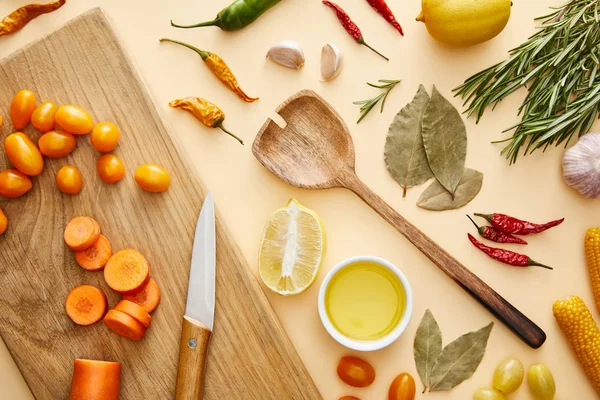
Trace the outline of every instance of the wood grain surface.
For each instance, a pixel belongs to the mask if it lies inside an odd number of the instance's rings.
[[[485,307],[532,348],[538,348],[546,341],[546,335],[543,330],[425,234],[404,218],[358,178],[355,171],[355,153],[353,143],[346,124],[337,112],[329,104],[313,91],[305,90],[293,95],[282,103],[276,110],[286,123],[285,129],[280,127],[270,119],[263,125],[253,144],[253,153],[265,167],[288,183],[298,187],[310,189],[321,189],[342,187],[351,190],[406,238],[439,268]]]
[[[87,137],[78,138],[78,148],[67,158],[46,161],[44,173],[33,179],[34,187],[27,195],[13,200],[1,199],[0,206],[9,217],[9,229],[0,239],[0,333],[34,395],[38,399],[66,399],[75,358],[120,361],[123,365],[121,399],[172,399],[174,395],[179,346],[194,228],[205,191],[164,126],[148,94],[101,10],[93,9],[47,37],[19,51],[0,63],[0,114],[5,116],[1,138],[12,133],[8,110],[12,97],[19,89],[28,88],[37,93],[38,101],[51,100],[59,104],[72,103],[89,110],[97,121],[111,120],[121,127],[121,141],[114,153],[125,162],[127,177],[115,185],[102,184],[95,171],[95,163],[99,155],[91,146]],[[217,270],[215,330],[212,336],[206,376],[205,399],[320,399],[319,394],[275,316],[259,285],[217,215]],[[142,252],[149,261],[152,275],[162,290],[162,299],[144,340],[136,343],[117,336],[101,323],[88,327],[74,325],[64,311],[64,299],[73,287],[85,283],[99,286],[107,293],[110,306],[114,306],[120,297],[104,283],[102,272],[88,272],[76,265],[73,253],[63,244],[62,233],[67,221],[75,215],[91,215],[99,221],[114,250],[132,246]],[[136,167],[147,162],[160,164],[172,173],[172,188],[161,194],[146,193],[137,188],[132,175]],[[54,175],[64,165],[76,165],[84,176],[84,188],[78,196],[63,195],[55,186]],[[29,125],[24,131],[36,141],[40,134]],[[10,166],[3,154],[0,158],[0,169]]]

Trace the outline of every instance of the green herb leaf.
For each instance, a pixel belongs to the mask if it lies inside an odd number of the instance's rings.
[[[477,331],[465,334],[446,346],[442,351],[431,373],[431,382],[430,391],[437,391],[450,390],[472,376],[478,367],[484,356],[488,340],[494,324],[493,322],[485,327]]]
[[[431,373],[440,353],[442,352],[442,334],[438,325],[431,311],[427,309],[417,330],[413,346],[415,363],[418,372],[424,385],[424,392],[430,385]]]
[[[449,101],[442,96],[434,85],[431,98],[427,106],[423,117],[422,130],[423,142],[430,167],[435,177],[450,193],[454,194],[464,171],[467,148],[467,137],[465,125],[459,113]]]
[[[477,170],[466,168],[453,196],[436,180],[423,192],[418,200],[417,205],[422,208],[433,211],[440,211],[456,209],[464,206],[474,199],[481,189],[483,180],[483,174]]]
[[[425,88],[421,85],[413,100],[402,109],[395,117],[389,128],[386,140],[384,155],[386,165],[391,175],[403,188],[405,197],[407,188],[422,184],[434,176],[428,163],[421,133],[422,120],[429,98]]]

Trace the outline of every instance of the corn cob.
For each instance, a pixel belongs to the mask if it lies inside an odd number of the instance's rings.
[[[553,313],[558,324],[565,335],[584,369],[592,385],[598,394],[600,394],[600,332],[589,310],[584,303],[582,299],[577,296],[571,296],[564,300],[559,300],[554,303],[553,308]]]
[[[600,228],[591,228],[586,232],[585,241],[585,250],[590,278],[591,278],[592,288],[598,310],[600,311]]]

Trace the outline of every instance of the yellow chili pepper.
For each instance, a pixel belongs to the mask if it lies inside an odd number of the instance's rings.
[[[254,98],[249,96],[240,88],[236,78],[226,64],[218,55],[205,51],[199,49],[191,45],[178,41],[162,37],[161,42],[166,41],[181,45],[191,49],[199,54],[206,65],[210,69],[213,74],[242,99],[247,102],[253,102],[258,100],[258,97]]]
[[[0,36],[2,36],[19,31],[21,29],[29,22],[33,19],[43,14],[49,13],[58,9],[66,3],[66,0],[58,0],[53,2],[44,4],[30,4],[17,9],[0,21]]]
[[[219,128],[226,133],[239,141],[243,145],[243,140],[234,134],[225,129],[222,124],[225,118],[225,115],[221,109],[214,104],[204,99],[197,97],[189,97],[181,99],[174,100],[169,103],[170,107],[181,109],[189,112],[206,126],[212,128]]]

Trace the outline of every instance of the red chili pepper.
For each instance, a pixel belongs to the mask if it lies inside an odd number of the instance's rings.
[[[485,219],[495,227],[506,233],[521,235],[536,234],[561,224],[564,220],[564,218],[548,222],[544,224],[537,224],[522,220],[503,214],[496,213],[492,214],[485,214],[475,213],[475,215]]]
[[[356,42],[367,47],[374,52],[389,62],[389,59],[366,43],[359,27],[353,22],[345,11],[341,7],[336,4],[326,0],[323,0],[322,3],[327,6],[334,10],[338,19],[347,32],[351,35]]]
[[[490,247],[480,242],[470,234],[467,235],[472,244],[490,257],[496,260],[509,265],[524,267],[533,266],[537,266],[552,270],[553,268],[537,262],[533,260],[526,255],[503,249]]]
[[[527,245],[526,241],[522,239],[509,234],[503,232],[497,228],[488,226],[478,226],[474,220],[468,215],[467,216],[475,226],[481,236],[489,240],[499,243],[505,243],[520,244]]]
[[[387,21],[403,36],[404,36],[403,30],[401,26],[398,22],[390,9],[384,0],[367,0],[368,3]]]

